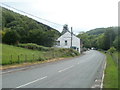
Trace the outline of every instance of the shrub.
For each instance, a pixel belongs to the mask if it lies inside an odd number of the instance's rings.
[[[25,44],[19,44],[16,46],[20,47],[30,49],[42,51],[49,51],[50,50],[49,47],[46,47],[42,46],[32,43],[29,43]]]
[[[112,53],[116,51],[117,50],[113,47],[112,47],[107,51],[110,53]]]
[[[3,37],[3,42],[7,44],[18,44],[20,39],[20,35],[15,31],[9,30],[11,31],[7,31]]]

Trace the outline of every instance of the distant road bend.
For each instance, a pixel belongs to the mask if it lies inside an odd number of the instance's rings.
[[[34,66],[24,70],[22,70],[15,72],[7,73],[2,75],[2,88],[38,88],[91,88],[95,82],[96,78],[102,77],[102,74],[99,74],[103,71],[103,67],[105,62],[105,55],[99,52],[94,50],[90,50],[85,52],[84,55],[82,55],[78,57],[70,59],[63,60],[47,63],[42,64]]]

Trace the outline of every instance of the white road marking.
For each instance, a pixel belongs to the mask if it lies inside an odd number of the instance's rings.
[[[96,78],[95,82],[99,81],[97,80]]]
[[[66,68],[58,71],[58,72],[62,72],[73,67],[74,65],[71,66]]]
[[[15,88],[20,88],[28,85],[34,83],[43,79],[47,78],[47,76],[40,78],[30,82],[19,86]]]
[[[106,67],[106,63],[107,65],[106,61],[105,62],[103,73],[101,85],[101,88],[103,88],[103,84],[104,78],[105,75],[104,75]],[[106,60],[106,58],[105,56],[105,59],[104,60]]]
[[[95,85],[90,88],[100,88],[100,86],[101,85]],[[100,89],[100,90],[101,90],[102,89]]]
[[[104,75],[105,70],[106,66],[106,56],[104,60],[105,60],[105,61],[102,73],[102,78],[98,80],[96,78],[95,82],[100,82],[100,84],[96,84],[91,87],[92,88],[103,88]]]

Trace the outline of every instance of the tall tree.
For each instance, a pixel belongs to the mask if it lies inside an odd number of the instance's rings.
[[[111,47],[113,42],[115,38],[115,32],[112,30],[111,26],[109,29],[108,27],[104,35],[104,49],[107,50]]]

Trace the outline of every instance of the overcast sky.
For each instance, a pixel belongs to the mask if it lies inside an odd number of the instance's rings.
[[[1,0],[1,2],[2,2],[17,9],[24,11],[31,14],[39,17],[50,21],[61,25],[58,25],[41,20],[37,18],[33,18],[35,19],[46,24],[47,24],[60,31],[62,30],[62,25],[67,24],[70,28],[72,25],[74,33],[78,33],[81,31],[87,31],[95,28],[108,27],[113,26],[117,26],[118,24],[118,1],[120,0]],[[15,9],[14,11],[16,11]],[[31,17],[30,15],[29,17]]]

